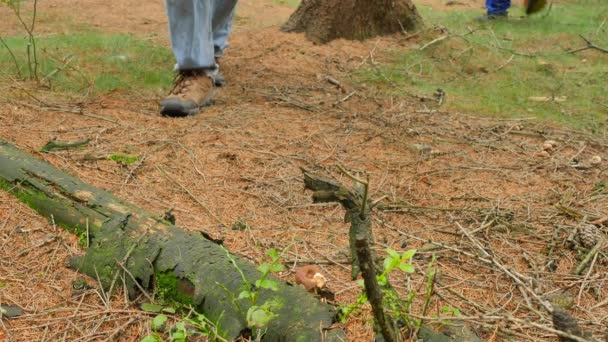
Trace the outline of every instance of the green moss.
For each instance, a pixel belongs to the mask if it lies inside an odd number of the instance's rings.
[[[135,163],[139,160],[139,156],[134,156],[125,154],[121,154],[120,153],[116,154],[113,154],[108,157],[109,159],[114,161],[119,164],[124,165],[131,165]]]
[[[66,213],[71,207],[71,205],[60,206],[57,199],[52,200],[44,192],[30,188],[26,188],[15,185],[0,178],[0,189],[1,189],[13,195],[23,203],[27,205],[51,221],[51,212],[57,212],[58,214],[54,216],[55,220],[51,222],[68,231],[79,236],[80,240],[84,234],[84,239],[86,239],[86,226],[72,225],[66,224],[63,220],[59,219],[60,214]],[[60,208],[56,210],[53,208]]]
[[[193,303],[193,293],[190,295],[186,294],[182,287],[180,288],[179,282],[185,282],[189,283],[189,280],[185,279],[178,279],[171,270],[163,272],[156,272],[154,279],[154,288],[157,296],[160,301],[166,304],[171,304],[191,306]]]

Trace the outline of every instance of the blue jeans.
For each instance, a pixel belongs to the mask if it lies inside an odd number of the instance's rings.
[[[488,15],[499,15],[506,14],[511,4],[511,0],[486,0],[486,6]]]
[[[221,56],[226,47],[229,34],[231,30],[233,16],[237,0],[166,0],[166,5],[172,46],[179,70],[204,69],[216,69],[215,57]]]

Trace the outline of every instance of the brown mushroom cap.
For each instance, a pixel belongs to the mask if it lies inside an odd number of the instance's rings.
[[[320,273],[320,269],[316,266],[312,265],[309,265],[298,268],[295,273],[295,280],[296,284],[301,285],[305,287],[308,292],[316,288],[322,288],[325,284],[326,280],[324,276]]]

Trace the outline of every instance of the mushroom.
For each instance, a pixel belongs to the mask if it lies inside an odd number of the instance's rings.
[[[295,280],[296,284],[304,286],[307,291],[311,292],[317,289],[320,289],[324,287],[327,281],[327,279],[320,273],[320,269],[316,266],[312,265],[309,265],[298,268],[295,273]]]

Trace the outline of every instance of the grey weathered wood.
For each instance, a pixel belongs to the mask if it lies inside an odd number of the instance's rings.
[[[213,322],[218,322],[221,333],[225,338],[234,339],[247,329],[245,313],[251,304],[245,299],[235,299],[243,289],[244,283],[239,273],[222,247],[204,237],[201,233],[186,231],[132,204],[127,203],[107,192],[89,185],[28,154],[5,142],[0,141],[0,187],[19,198],[47,219],[53,218],[54,223],[90,241],[85,256],[72,260],[71,265],[76,269],[100,281],[104,288],[109,289],[119,276],[124,276],[130,295],[136,294],[140,286],[148,291],[153,289],[167,300],[193,306]],[[301,287],[291,286],[277,279],[279,291],[260,290],[259,304],[269,300],[277,300],[284,305],[274,312],[279,316],[269,324],[264,340],[271,341],[334,341],[346,340],[344,332],[338,329],[329,329],[335,318],[334,307],[320,302]],[[260,274],[252,264],[236,256],[231,256],[251,284],[255,283]],[[124,273],[121,263],[132,276]]]

